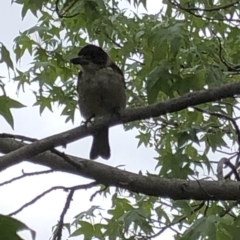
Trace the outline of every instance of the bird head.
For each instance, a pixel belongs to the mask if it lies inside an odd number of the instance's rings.
[[[77,57],[71,59],[70,62],[70,63],[81,66],[83,71],[86,72],[93,72],[105,67],[109,67],[107,66],[111,65],[112,61],[108,55],[102,48],[95,45],[90,44],[88,45],[87,45],[80,50]]]

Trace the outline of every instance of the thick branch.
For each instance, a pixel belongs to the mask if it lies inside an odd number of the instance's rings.
[[[240,198],[239,182],[223,181],[214,182],[206,181],[193,181],[164,179],[142,176],[114,168],[92,161],[72,157],[78,164],[79,167],[76,168],[70,165],[61,158],[47,150],[52,149],[57,146],[63,145],[87,136],[100,127],[107,125],[112,126],[123,123],[155,117],[168,113],[174,112],[203,103],[214,101],[229,97],[233,97],[237,94],[240,94],[240,83],[234,83],[213,89],[189,93],[182,96],[162,103],[158,103],[145,107],[133,109],[128,109],[124,111],[118,116],[108,116],[97,119],[96,123],[89,127],[83,126],[76,128],[66,132],[49,137],[31,144],[24,144],[11,139],[0,139],[0,152],[5,153],[9,153],[0,158],[0,171],[20,162],[27,159],[29,161],[50,167],[55,170],[72,173],[89,178],[94,179],[100,183],[110,186],[115,186],[127,189],[132,191],[154,196],[168,197],[174,199],[189,199],[191,198],[201,200],[236,200]]]
[[[98,183],[110,186],[120,187],[131,191],[148,195],[169,198],[177,200],[178,199],[214,200],[236,200],[240,199],[240,183],[233,181],[190,181],[178,179],[167,179],[156,177],[148,177],[132,173],[92,161],[70,156],[79,166],[77,169],[68,164],[60,157],[48,151],[28,160],[30,162],[47,166],[57,171],[61,171],[70,173],[96,180]],[[31,146],[16,141],[12,139],[0,139],[0,152],[7,153],[25,145],[26,146]]]
[[[179,111],[189,107],[204,103],[210,102],[230,97],[234,97],[236,94],[240,94],[240,82],[229,84],[216,88],[205,90],[198,91],[186,94],[180,97],[175,98],[164,102],[161,102],[144,107],[137,108],[133,109],[127,109],[121,112],[120,116],[116,115],[107,116],[100,118],[96,119],[96,123],[89,127],[83,126],[75,128],[69,131],[54,135],[25,146],[8,154],[4,156],[0,157],[0,171],[12,165],[19,163],[25,159],[30,158],[36,155],[53,148],[59,146],[64,145],[90,135],[95,131],[103,126],[112,126],[117,125],[121,123],[126,123],[137,120],[147,119],[152,117],[156,117],[168,113]]]

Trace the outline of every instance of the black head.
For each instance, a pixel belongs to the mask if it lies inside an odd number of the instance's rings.
[[[90,63],[93,64],[99,65],[103,66],[107,64],[109,58],[107,54],[102,48],[95,45],[90,44],[88,45],[87,45],[80,50],[78,54],[78,57],[71,59],[70,62],[74,64],[78,64],[82,66],[89,65]]]

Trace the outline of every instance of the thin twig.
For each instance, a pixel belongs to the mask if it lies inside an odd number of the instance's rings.
[[[25,208],[33,204],[41,198],[52,191],[61,189],[62,190],[67,191],[65,192],[72,190],[79,190],[84,189],[91,188],[98,185],[99,184],[95,181],[87,184],[79,185],[77,185],[72,187],[56,186],[49,189],[40,194],[30,201],[25,204],[15,211],[7,215],[11,216],[14,215],[15,215],[22,211]]]
[[[169,2],[174,5],[178,7],[183,10],[188,11],[196,11],[211,12],[220,10],[225,9],[232,7],[236,4],[240,3],[240,1],[238,0],[237,1],[223,5],[217,6],[218,7],[206,8],[190,8],[192,7],[186,8],[184,7],[175,1],[174,2],[170,1]]]
[[[153,235],[152,235],[146,239],[150,239],[155,238],[161,235],[164,231],[173,226],[177,224],[182,222],[183,221],[187,218],[186,214],[185,216],[183,216],[177,220],[176,220],[162,228],[160,231]],[[204,206],[205,202],[203,201],[201,204],[192,211],[192,214],[196,212],[202,208]]]
[[[61,240],[62,235],[62,231],[64,223],[64,216],[66,215],[67,211],[70,206],[70,203],[73,197],[73,195],[75,191],[75,190],[72,189],[69,194],[66,200],[66,202],[63,210],[60,217],[59,223],[57,227],[56,231],[53,236],[53,240]]]
[[[40,194],[30,201],[25,204],[15,211],[7,215],[11,216],[15,215],[22,211],[25,208],[33,204],[45,195],[51,192],[52,191],[61,189],[62,190],[67,191],[70,189],[62,186],[56,186],[54,187],[53,187],[47,190]]]
[[[11,179],[4,182],[0,183],[0,186],[2,186],[13,182],[24,178],[26,177],[39,175],[44,174],[52,173],[55,171],[51,170],[44,170],[46,171],[42,171],[36,172],[26,173],[22,171],[23,174],[21,176],[15,177]]]
[[[220,213],[219,214],[220,217],[223,217],[227,214],[235,207],[240,203],[240,200],[237,201],[231,204],[225,209]]]
[[[91,201],[95,198],[93,197],[97,197],[95,196],[100,193],[106,191],[104,190],[108,189],[108,186],[104,186],[104,188],[97,191],[95,193],[91,195],[90,200]]]
[[[196,110],[200,112],[205,113],[209,115],[214,116],[230,121],[232,124],[234,126],[238,141],[239,149],[240,151],[240,129],[239,129],[237,124],[235,120],[232,118],[226,115],[214,112],[209,112],[211,111],[204,110],[198,107],[192,107]]]
[[[238,19],[228,18],[227,17],[216,19],[202,15],[198,14],[194,12],[195,10],[196,9],[191,10],[191,8],[188,8],[184,7],[175,1],[173,1],[169,0],[169,3],[174,6],[186,12],[187,12],[192,15],[199,18],[203,18],[209,21],[224,21],[231,22],[233,25],[233,22],[235,22],[239,23],[240,21],[239,17]],[[199,9],[199,11],[207,12],[209,10],[213,11],[211,9],[207,9],[207,11],[204,11],[204,9]],[[237,2],[233,3],[236,4],[236,3]],[[225,6],[226,5],[222,6],[225,7]],[[237,3],[239,2],[238,0]]]

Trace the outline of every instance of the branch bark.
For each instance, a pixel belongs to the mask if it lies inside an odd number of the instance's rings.
[[[144,107],[137,108],[133,109],[127,109],[121,112],[119,116],[117,115],[110,115],[99,118],[97,118],[94,124],[90,127],[82,126],[73,129],[59,134],[54,135],[25,146],[8,154],[4,156],[0,157],[0,171],[6,167],[12,165],[16,164],[26,159],[58,146],[65,145],[68,143],[75,141],[90,135],[95,131],[100,128],[104,126],[114,126],[122,123],[126,123],[131,122],[137,120],[141,120],[159,116],[168,113],[176,112],[192,106],[200,104],[218,100],[230,97],[234,97],[236,94],[240,94],[240,82],[236,82],[238,83],[227,84],[223,86],[212,89],[197,91],[185,94],[185,95],[163,102],[161,102]]]
[[[0,158],[0,171],[21,162],[25,160],[47,166],[57,171],[63,171],[94,179],[100,183],[109,186],[114,186],[124,188],[133,191],[153,196],[168,197],[174,199],[184,199],[213,200],[236,200],[240,198],[240,194],[239,187],[240,183],[231,181],[191,181],[175,179],[164,179],[142,176],[114,168],[95,162],[70,156],[79,166],[77,169],[67,163],[60,157],[46,150],[72,142],[92,134],[97,129],[103,126],[112,126],[123,123],[150,118],[182,110],[186,108],[200,104],[235,96],[236,94],[240,94],[240,82],[226,85],[216,88],[189,93],[177,98],[172,99],[168,101],[134,109],[127,109],[121,112],[120,116],[106,116],[96,119],[95,123],[90,127],[82,126],[35,142],[31,144],[24,144],[11,139],[0,139],[0,152],[7,154]]]
[[[135,192],[157,197],[170,198],[175,200],[184,199],[207,200],[236,200],[240,199],[240,183],[235,181],[207,181],[203,180],[199,181],[191,181],[179,179],[169,179],[154,177],[144,176],[115,168],[96,162],[68,155],[79,167],[77,168],[73,167],[67,163],[60,157],[48,151],[26,160],[34,163],[44,165],[51,168],[56,171],[61,171],[77,175],[96,180],[99,184],[103,184],[107,186],[115,186]],[[0,139],[0,151],[7,154],[9,152],[25,146],[31,146],[12,139]]]

